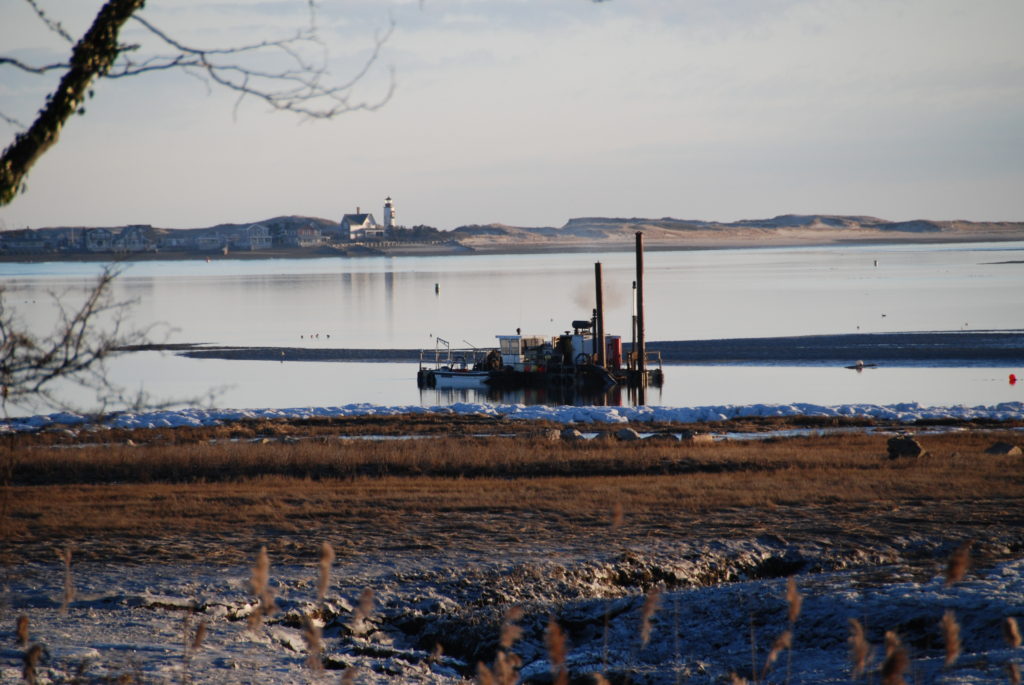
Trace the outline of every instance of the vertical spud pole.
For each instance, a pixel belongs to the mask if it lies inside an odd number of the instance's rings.
[[[644,268],[643,259],[643,243],[642,232],[637,231],[636,236],[636,273],[637,295],[637,344],[635,352],[637,353],[637,369],[639,373],[639,382],[644,385],[646,381],[646,364],[645,335],[643,281]]]
[[[605,333],[604,322],[602,268],[600,262],[595,262],[596,313],[596,323],[594,332],[597,350],[597,365],[603,368],[607,368]]]

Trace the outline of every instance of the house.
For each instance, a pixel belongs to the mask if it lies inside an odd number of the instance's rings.
[[[361,213],[357,206],[356,213],[352,214],[345,214],[340,223],[341,233],[348,236],[349,241],[359,241],[369,239],[382,239],[385,235],[385,228],[377,224],[371,213]]]
[[[113,245],[113,235],[110,230],[102,228],[88,229],[85,234],[85,247],[87,251],[94,252],[107,252],[111,250]]]
[[[0,252],[9,253],[41,253],[50,248],[50,243],[42,232],[26,228],[22,230],[8,231],[0,234]]]
[[[227,245],[225,240],[217,231],[203,232],[196,236],[195,241],[195,248],[201,251],[209,251],[220,250]]]
[[[269,228],[261,224],[253,224],[247,227],[230,231],[228,242],[232,248],[237,249],[250,250],[269,249],[272,244],[271,234]]]
[[[151,227],[142,225],[127,226],[116,236],[112,238],[111,246],[115,251],[132,252],[140,252],[149,250],[153,248],[154,244],[149,235]]]
[[[302,226],[295,228],[289,228],[280,235],[280,243],[286,246],[297,247],[315,247],[324,243],[321,231],[310,223],[310,225]]]
[[[165,234],[160,240],[159,244],[161,248],[172,250],[178,250],[195,249],[197,246],[196,238],[189,233],[182,234],[172,231]]]

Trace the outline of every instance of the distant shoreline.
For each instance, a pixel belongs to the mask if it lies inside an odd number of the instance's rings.
[[[462,242],[450,241],[434,244],[412,243],[393,243],[380,247],[368,243],[341,247],[299,247],[210,253],[183,250],[128,253],[88,253],[0,254],[0,263],[96,262],[105,263],[159,261],[204,261],[337,258],[354,259],[385,256],[451,256],[574,253],[590,252],[603,253],[634,251],[633,240],[613,239],[596,240],[576,239],[519,242],[512,240],[487,240],[473,239]],[[686,235],[673,240],[654,238],[645,240],[645,251],[675,251],[808,247],[829,247],[914,244],[942,244],[996,242],[1012,242],[1024,240],[1024,233],[997,231],[990,232],[944,231],[929,233],[900,233],[874,232],[857,235],[835,231],[823,232],[809,229],[805,231],[791,231],[784,235],[738,235],[731,237],[700,235]]]

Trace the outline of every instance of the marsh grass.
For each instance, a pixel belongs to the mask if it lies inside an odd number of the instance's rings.
[[[692,444],[657,440],[623,443],[613,440],[553,443],[532,433],[521,437],[437,437],[425,440],[343,440],[336,436],[287,442],[147,442],[141,437],[128,443],[80,444],[74,447],[39,445],[16,450],[11,484],[24,485],[171,482],[230,482],[265,476],[323,479],[381,478],[391,476],[454,478],[658,475],[818,469],[822,466],[875,469],[886,450],[886,434],[850,433],[808,437]],[[915,473],[924,461],[984,470],[999,457],[979,457],[994,440],[1014,440],[1015,433],[986,431],[927,436],[926,443],[932,458],[891,462],[889,471]]]
[[[924,441],[932,457],[903,461],[886,460],[885,436],[859,433],[738,443],[696,444],[594,441],[579,445],[535,439],[466,438],[396,441],[348,441],[259,444],[235,443],[28,449],[18,453],[11,502],[9,554],[16,555],[36,543],[103,537],[123,553],[190,554],[186,542],[164,543],[166,537],[188,535],[193,548],[205,539],[243,539],[270,531],[283,535],[307,532],[357,542],[378,535],[466,541],[516,537],[527,521],[529,535],[604,535],[609,542],[627,540],[657,526],[669,531],[698,526],[720,534],[734,525],[750,529],[749,510],[771,511],[776,526],[820,513],[821,532],[883,538],[922,515],[970,520],[964,511],[939,511],[955,505],[984,508],[989,523],[1021,524],[1018,508],[1024,478],[1021,457],[985,455],[983,450],[995,439],[1012,439],[1011,432],[961,432],[930,436]],[[830,510],[843,511],[843,529],[832,530]],[[89,545],[81,554],[112,554]]]

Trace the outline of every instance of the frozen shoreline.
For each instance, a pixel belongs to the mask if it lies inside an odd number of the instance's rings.
[[[326,418],[438,414],[476,415],[516,420],[537,420],[568,424],[619,424],[661,422],[683,424],[744,418],[773,417],[869,418],[908,424],[924,420],[975,420],[1012,421],[1024,420],[1024,402],[1007,402],[990,406],[957,406],[933,407],[912,403],[885,405],[864,404],[824,405],[805,403],[782,404],[722,405],[687,407],[647,406],[629,407],[458,403],[448,406],[386,406],[362,403],[325,407],[242,409],[188,409],[115,413],[101,421],[104,427],[129,429],[216,425],[223,422],[247,420]],[[41,430],[53,427],[96,423],[96,417],[70,412],[10,418],[0,423],[0,432]]]

